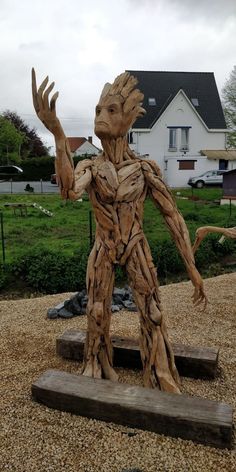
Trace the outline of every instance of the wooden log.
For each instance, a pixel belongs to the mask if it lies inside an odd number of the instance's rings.
[[[94,379],[55,370],[49,370],[41,375],[32,385],[32,395],[35,400],[52,408],[99,420],[121,424],[131,427],[152,431],[157,433],[195,441],[210,446],[222,448],[232,448],[232,437],[233,415],[232,407],[226,404],[187,395],[177,395],[125,384],[114,383],[108,380]]]
[[[200,378],[208,377],[215,378],[217,370],[219,350],[217,348],[199,347],[195,347],[178,344],[173,344],[172,347],[174,351],[176,366],[181,376]],[[113,364],[116,366],[131,368],[142,369],[142,366],[138,341],[128,338],[122,338],[114,335],[111,339],[114,351],[114,357]],[[56,346],[57,354],[65,358],[80,361],[83,359],[84,344],[86,336],[86,331],[68,330],[56,339]]]

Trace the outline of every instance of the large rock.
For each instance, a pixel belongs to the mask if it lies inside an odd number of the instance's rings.
[[[87,293],[85,289],[79,292],[78,292],[69,299],[68,299],[54,307],[49,309],[47,313],[48,318],[54,319],[58,317],[66,318],[70,318],[74,316],[80,316],[86,314],[86,310],[88,299]],[[115,287],[113,293],[111,308],[112,313],[119,311],[124,309],[128,311],[138,311],[133,301],[132,293],[130,288],[127,284],[124,288],[119,288]]]

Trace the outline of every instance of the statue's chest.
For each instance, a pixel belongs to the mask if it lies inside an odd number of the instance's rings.
[[[142,194],[145,184],[144,178],[140,162],[130,161],[125,166],[125,163],[117,168],[109,161],[102,161],[96,163],[92,170],[93,174],[95,191],[99,195],[101,200],[108,203],[113,202],[129,202],[135,200],[138,196]]]

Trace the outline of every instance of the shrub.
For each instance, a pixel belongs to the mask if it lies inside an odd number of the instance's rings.
[[[157,268],[158,274],[160,277],[164,277],[168,274],[183,272],[184,270],[184,264],[179,254],[174,241],[166,239],[160,242],[157,241],[155,244],[151,243],[151,250],[154,263]]]
[[[44,156],[46,157],[29,158],[21,162],[20,166],[23,170],[23,172],[18,178],[18,180],[29,181],[37,181],[41,179],[46,181],[50,180],[51,174],[55,172],[54,167],[54,158],[51,156]]]
[[[2,289],[6,286],[7,280],[7,272],[5,270],[4,271],[2,267],[0,267],[0,289]]]
[[[18,163],[23,170],[23,173],[15,177],[14,180],[29,181],[38,181],[41,179],[45,181],[51,180],[50,179],[51,174],[55,173],[54,158],[53,156],[45,156],[41,157],[33,157],[25,159]],[[74,158],[74,165],[76,166],[78,162],[84,159],[90,157],[85,155],[83,156],[79,156]]]
[[[184,215],[184,219],[187,221],[201,221],[201,215],[195,211],[196,212],[191,211],[193,212],[189,212]]]
[[[178,274],[186,271],[184,263],[173,240],[166,240],[160,241],[152,241],[151,246],[151,250],[154,264],[157,268],[158,275],[161,279],[167,277],[172,274]],[[222,257],[229,254],[233,253],[233,249],[235,244],[233,240],[225,239],[223,244],[219,244],[219,235],[213,234],[215,235],[209,235],[201,244],[195,255],[196,266],[200,269],[205,269],[212,264],[217,267],[219,264]]]
[[[88,256],[90,251],[88,244],[83,244],[72,254],[61,253],[38,245],[17,260],[12,267],[12,271],[32,288],[43,293],[57,293],[82,290],[86,284],[86,272]],[[180,280],[175,276],[186,273],[185,265],[174,242],[170,239],[166,239],[161,241],[151,241],[151,250],[154,264],[157,268],[158,276],[163,283],[167,283],[171,280]],[[226,239],[223,245],[218,243],[219,235],[210,235],[202,243],[195,256],[197,266],[199,270],[207,270],[206,275],[211,276],[222,273],[220,262],[221,258],[227,254],[231,253],[234,242]],[[118,266],[115,269],[116,283],[123,283],[125,279],[124,269]],[[3,274],[0,278],[0,289],[4,285],[6,278]]]
[[[88,252],[88,246],[84,246],[79,249],[76,254],[70,255],[59,253],[53,250],[40,247],[34,248],[18,260],[14,265],[14,269],[15,273],[28,283],[31,287],[44,293],[57,293],[69,291],[76,291],[85,288],[86,271]]]

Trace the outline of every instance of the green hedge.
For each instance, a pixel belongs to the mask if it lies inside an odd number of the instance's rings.
[[[70,256],[42,247],[37,247],[31,250],[17,261],[12,267],[12,271],[14,271],[15,275],[25,281],[28,285],[37,290],[44,293],[56,293],[81,290],[85,285],[86,269],[89,250],[88,246],[83,246],[74,255]]]
[[[16,177],[14,180],[23,181],[38,181],[41,179],[45,181],[51,180],[50,179],[51,174],[55,172],[54,167],[54,157],[50,156],[44,156],[46,157],[29,158],[23,161],[18,165],[23,169],[23,173]]]
[[[23,169],[23,173],[18,176],[14,178],[14,180],[23,181],[39,181],[41,178],[44,182],[50,180],[51,174],[55,173],[54,160],[54,156],[46,156],[42,157],[29,158],[19,163],[19,166]],[[74,158],[74,162],[75,166],[80,161],[84,159],[89,156],[83,155],[85,156],[79,156]]]
[[[8,272],[21,279],[29,286],[38,291],[44,293],[57,293],[69,291],[77,291],[85,288],[86,273],[87,261],[89,253],[89,245],[82,246],[72,255],[60,253],[53,250],[38,246],[29,251],[8,269]],[[187,277],[184,264],[172,240],[164,240],[151,246],[154,264],[157,268],[158,276],[162,284],[169,281],[178,281]],[[219,244],[217,235],[210,235],[202,244],[196,254],[196,265],[200,271],[207,270],[207,276],[213,276],[223,272],[220,265],[221,258],[233,252],[234,246],[233,240],[225,240],[223,245]],[[116,282],[121,283],[125,276],[122,268],[117,267],[116,272]],[[0,280],[0,286],[6,282],[6,276]]]

